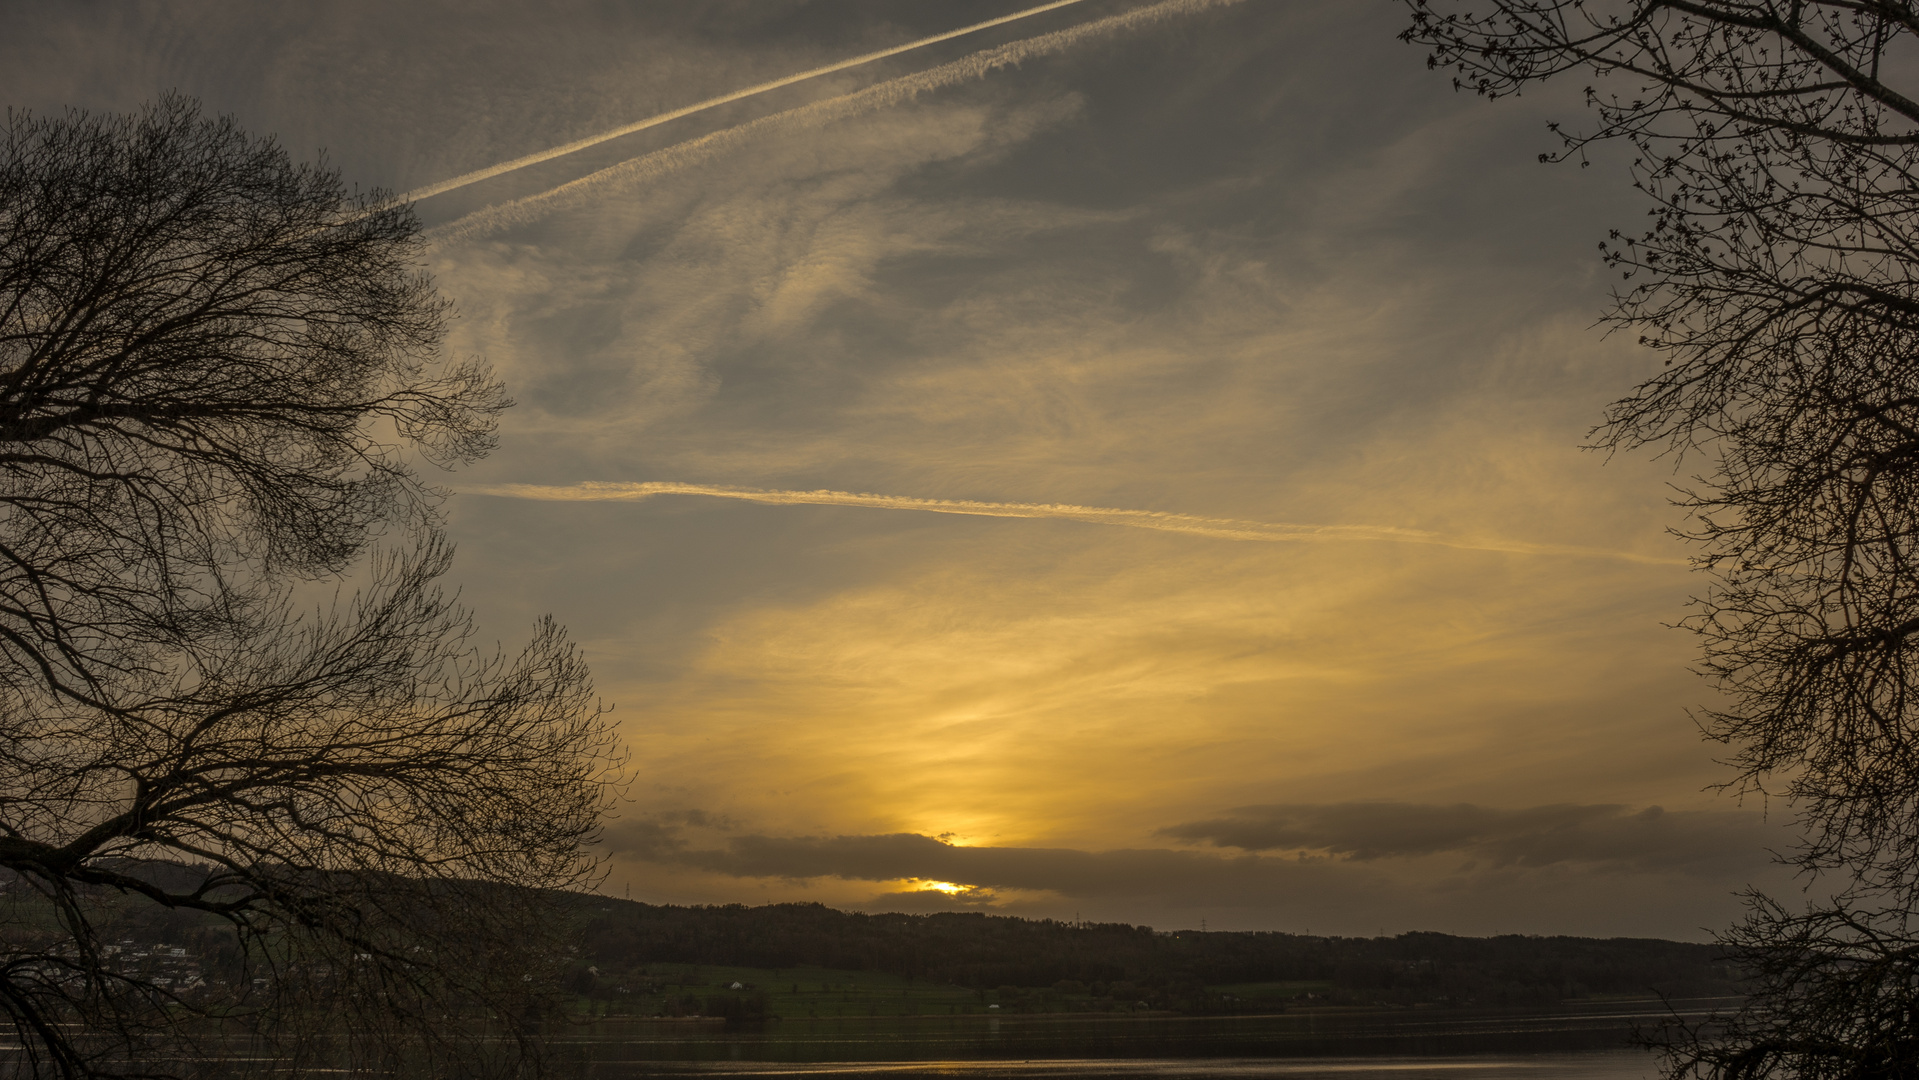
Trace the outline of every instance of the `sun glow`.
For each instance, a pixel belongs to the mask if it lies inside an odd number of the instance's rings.
[[[942,881],[932,881],[915,879],[920,891],[938,891],[950,895],[958,894],[968,890],[968,886]]]

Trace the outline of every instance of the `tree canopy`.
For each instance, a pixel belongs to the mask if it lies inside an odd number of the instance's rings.
[[[579,653],[550,620],[517,653],[476,650],[470,617],[435,586],[451,558],[421,466],[454,466],[487,453],[505,394],[479,362],[449,362],[440,351],[449,308],[420,269],[419,225],[410,208],[381,193],[354,193],[327,167],[297,164],[277,145],[171,96],[132,115],[10,116],[0,139],[0,886],[0,1010],[21,1035],[34,1071],[67,1076],[192,1071],[243,1029],[282,1046],[296,1066],[335,1067],[314,1039],[356,1029],[355,1060],[446,1064],[483,1044],[531,1053],[527,1024],[558,948],[537,896],[593,880],[592,840],[612,782],[609,734]],[[118,937],[158,913],[225,942],[191,982],[134,962]],[[463,1040],[446,1026],[486,1016],[506,1026],[507,1039]]]

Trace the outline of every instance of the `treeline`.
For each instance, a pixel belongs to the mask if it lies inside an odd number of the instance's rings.
[[[1198,988],[1281,982],[1326,983],[1321,997],[1343,1002],[1537,1003],[1598,995],[1718,996],[1742,993],[1740,975],[1714,946],[1651,939],[1506,936],[1473,938],[1422,932],[1375,938],[1318,937],[1272,932],[1165,932],[1126,924],[1079,924],[973,913],[853,914],[816,904],[680,907],[581,897],[582,953],[599,969],[640,973],[647,964],[703,964],[761,968],[815,967],[876,972],[976,989],[1047,988],[1069,983],[1137,987],[1143,999],[1190,999]]]
[[[1378,938],[1310,936],[1273,932],[1165,932],[1122,923],[1072,923],[976,913],[862,914],[812,904],[664,906],[570,893],[548,893],[574,923],[577,950],[564,977],[571,991],[588,998],[666,997],[674,965],[867,972],[978,992],[977,1002],[1018,1011],[1145,1007],[1207,1013],[1262,1010],[1305,996],[1331,1003],[1535,1004],[1605,995],[1724,996],[1744,993],[1741,974],[1716,946],[1651,939],[1507,936],[1472,938],[1423,931]],[[247,977],[244,961],[225,926],[203,913],[124,904],[111,890],[87,890],[90,913],[103,940],[123,945],[120,964],[151,946],[185,950],[184,962],[215,985]],[[0,873],[0,907],[18,934],[58,938],[62,931],[44,895]],[[126,872],[189,890],[203,880],[206,869],[156,861],[121,865]],[[729,1015],[703,1002],[705,1015]]]

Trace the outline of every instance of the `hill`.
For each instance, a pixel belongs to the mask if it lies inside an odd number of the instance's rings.
[[[632,1015],[817,1016],[1145,1010],[1206,1014],[1267,1012],[1299,1005],[1542,1005],[1593,997],[1717,997],[1743,994],[1741,975],[1715,946],[1650,939],[1507,935],[1476,939],[1423,931],[1376,938],[1312,936],[1273,932],[1167,931],[1120,923],[1072,923],[976,913],[862,914],[811,904],[670,906],[558,892],[546,894],[573,931],[574,949],[559,961],[567,986],[591,1012]],[[183,984],[219,984],[245,976],[231,929],[207,914],[120,904],[107,890],[95,890],[97,927],[127,964],[159,966]],[[0,874],[9,925],[18,933],[59,934],[52,910],[35,890],[15,888]],[[128,864],[142,875],[199,877],[204,869],[169,863]]]
[[[577,897],[582,960],[573,976],[576,990],[589,998],[615,1000],[621,993],[658,997],[670,1010],[673,986],[688,991],[708,985],[705,968],[762,972],[761,979],[797,993],[801,983],[837,984],[821,973],[865,973],[909,986],[965,988],[976,1004],[1023,1010],[1147,1008],[1209,1013],[1264,1010],[1296,1000],[1349,1004],[1539,1004],[1596,996],[1716,996],[1741,994],[1740,975],[1714,946],[1652,939],[1507,936],[1472,938],[1423,931],[1375,938],[1309,936],[1272,932],[1166,932],[1125,924],[1080,924],[973,913],[861,914],[810,904],[684,907]],[[723,1001],[682,1002],[689,1011],[728,1009]]]

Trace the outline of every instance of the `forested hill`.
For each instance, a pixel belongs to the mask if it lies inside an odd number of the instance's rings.
[[[1333,1000],[1399,1002],[1434,1001],[1531,1002],[1601,995],[1658,993],[1674,997],[1739,994],[1738,974],[1713,946],[1652,939],[1507,936],[1474,938],[1422,932],[1375,938],[1318,937],[1271,932],[1165,932],[1124,924],[1080,924],[969,913],[915,915],[849,913],[814,904],[683,907],[582,897],[583,953],[599,968],[642,975],[647,965],[698,964],[770,969],[811,967],[872,972],[973,988],[1127,985],[1148,991],[1281,982],[1318,983]]]

